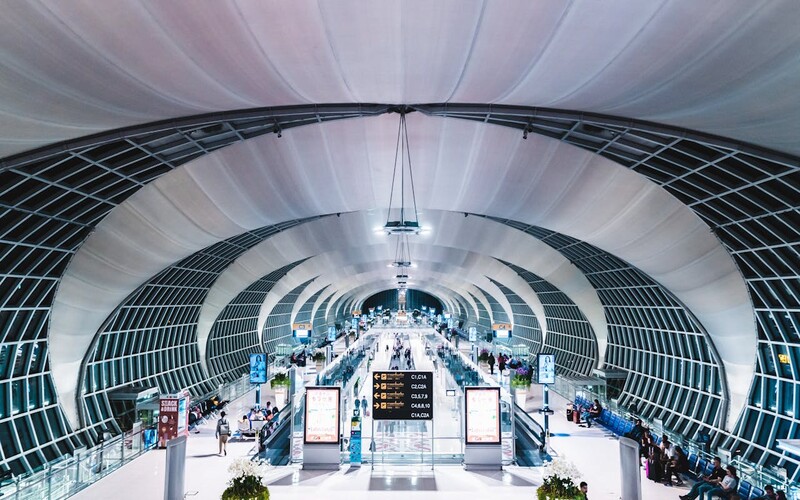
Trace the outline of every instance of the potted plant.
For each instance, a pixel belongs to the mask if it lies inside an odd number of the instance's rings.
[[[528,391],[530,389],[532,373],[526,366],[522,366],[511,372],[512,376],[511,377],[510,384],[514,392],[515,400],[517,405],[524,409]]]
[[[238,458],[229,466],[228,471],[233,475],[222,495],[222,500],[269,500],[270,496],[267,486],[263,485],[259,462],[243,458]]]
[[[321,350],[314,351],[312,358],[316,365],[317,372],[321,372],[324,366],[326,360],[326,356],[325,352]]]
[[[580,478],[580,473],[571,462],[561,458],[556,458],[551,462],[549,466],[545,467],[543,484],[537,490],[537,500],[575,500],[583,498],[574,478]]]
[[[481,369],[485,371],[489,370],[488,364],[489,354],[490,354],[488,350],[484,348],[480,350],[478,357],[478,362]]]
[[[285,372],[279,372],[271,380],[270,384],[275,393],[276,405],[278,408],[282,408],[287,403],[288,395],[288,390],[290,386],[290,380],[288,374]]]

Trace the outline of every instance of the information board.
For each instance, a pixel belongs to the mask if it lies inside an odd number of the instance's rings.
[[[250,353],[250,384],[263,384],[267,382],[266,365],[266,354],[260,353]]]
[[[380,371],[374,373],[372,381],[373,391],[373,419],[378,420],[433,420],[433,373],[425,371]]]
[[[336,331],[336,327],[332,326],[328,328],[327,340],[330,342],[334,342],[336,340],[336,336],[337,332]]]
[[[468,331],[469,339],[470,342],[474,342],[477,341],[477,331],[476,327],[469,327]]]
[[[537,384],[555,384],[555,380],[556,376],[555,371],[555,355],[547,353],[539,353],[537,360]]]
[[[465,387],[465,404],[466,444],[501,444],[500,418],[500,389],[495,387]]]
[[[340,402],[340,387],[307,387],[306,392],[305,414],[304,423],[304,443],[309,444],[321,443],[334,444],[339,442]]]

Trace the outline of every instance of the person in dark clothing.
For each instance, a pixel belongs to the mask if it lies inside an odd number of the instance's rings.
[[[684,483],[680,475],[680,473],[688,472],[689,466],[687,456],[680,446],[676,446],[673,458],[667,461],[665,465],[665,484],[671,486],[672,486],[672,476],[676,476],[676,484],[681,487]]]
[[[777,496],[774,490],[774,486],[768,485],[765,488],[764,495],[758,497],[752,500],[776,500]]]
[[[495,374],[494,373],[495,358],[492,353],[490,353],[487,362],[489,365],[491,374]]]
[[[501,354],[498,357],[498,367],[501,377],[506,367],[506,359],[505,355]]]
[[[647,478],[658,483],[662,480],[663,470],[663,463],[661,459],[662,456],[659,449],[656,447],[650,449],[646,464],[646,474]]]
[[[633,428],[623,436],[635,440],[638,442],[640,442],[645,431],[641,419],[635,419],[635,424]]]
[[[655,442],[651,433],[647,431],[643,433],[640,442],[640,451],[641,457],[646,459],[658,448]]]
[[[680,496],[680,500],[691,500],[697,498],[700,492],[700,488],[705,485],[719,485],[728,472],[721,466],[721,459],[718,457],[714,457],[713,462],[713,471],[708,475],[701,476],[699,480],[695,483],[690,491],[685,495]]]
[[[581,493],[580,494],[579,499],[584,500],[588,500],[588,486],[587,482],[583,481],[580,484],[579,488]]]
[[[602,413],[603,409],[598,399],[595,399],[593,405],[585,412],[583,416],[586,422],[587,427],[591,428],[591,421],[599,419]]]

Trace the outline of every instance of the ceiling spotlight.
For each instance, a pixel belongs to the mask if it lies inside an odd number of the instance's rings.
[[[528,123],[523,130],[523,139],[527,139],[528,138],[528,134],[534,131],[533,127],[530,121]]]

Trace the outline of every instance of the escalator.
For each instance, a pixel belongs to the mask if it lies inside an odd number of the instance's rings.
[[[265,460],[273,466],[280,466],[289,464],[291,453],[291,431],[290,418],[283,418],[273,432],[267,437],[264,432],[259,434],[259,451],[258,458]],[[288,408],[284,408],[284,411],[288,412]]]
[[[540,466],[549,458],[545,450],[545,432],[541,425],[522,409],[518,405],[514,404],[514,426],[515,448],[515,460],[517,465],[527,467],[533,467]]]

